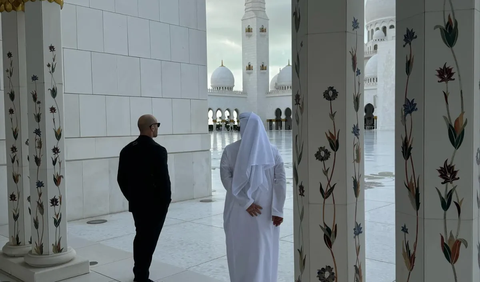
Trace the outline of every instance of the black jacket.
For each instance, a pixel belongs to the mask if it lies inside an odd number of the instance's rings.
[[[123,194],[129,202],[129,211],[154,210],[160,205],[170,203],[171,199],[171,184],[169,175],[167,162],[168,158],[166,149],[147,136],[139,136],[136,140],[124,147],[120,153],[119,165],[117,179],[118,183]]]

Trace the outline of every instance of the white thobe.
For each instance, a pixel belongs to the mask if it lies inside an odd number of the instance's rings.
[[[275,166],[265,172],[268,188],[262,187],[256,190],[250,198],[243,191],[235,198],[231,190],[235,163],[241,140],[226,146],[221,159],[220,170],[222,183],[227,191],[224,212],[224,228],[226,236],[227,256],[231,282],[277,282],[279,251],[279,239],[280,227],[273,225],[272,216],[283,217],[283,211],[286,195],[286,181],[283,161],[277,149],[272,145],[272,151],[275,158]],[[263,208],[260,215],[253,217],[245,210],[253,203],[259,205]]]

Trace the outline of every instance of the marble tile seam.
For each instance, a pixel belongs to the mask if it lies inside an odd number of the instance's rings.
[[[117,159],[120,157],[116,156],[112,156],[110,157],[100,157],[92,158],[72,159],[68,159],[64,160],[68,163],[71,162],[88,161],[103,160]]]
[[[137,135],[113,135],[111,136],[90,136],[80,137],[82,136],[74,137],[67,137],[64,139],[69,140],[75,140],[96,139],[102,139],[131,138],[136,138],[139,136]],[[159,138],[173,136],[184,136],[191,137],[192,135],[199,136],[208,135],[208,133],[185,133],[165,134],[160,134],[160,132],[157,138]],[[206,150],[201,150],[204,151],[209,151],[212,149],[204,149]]]
[[[109,279],[110,279],[112,280],[108,282],[111,282],[113,281],[118,282],[122,282],[113,278],[98,271],[97,272],[94,268],[89,271],[94,272],[99,275],[105,277]]]
[[[380,201],[379,200],[365,199],[365,201],[369,201],[382,203],[391,204],[395,204],[395,202]]]
[[[370,220],[366,220],[365,223],[366,226],[368,226],[368,223],[373,223],[386,226],[396,226],[395,222],[391,223],[387,223],[378,221]]]
[[[66,161],[68,162],[87,161],[103,160],[118,159],[119,156],[110,156],[106,157],[102,157],[82,158],[67,158]],[[191,153],[198,153],[207,152],[207,150],[196,150],[194,151],[174,151],[167,153],[170,155],[188,154]],[[6,164],[0,164],[0,166],[6,166]]]
[[[204,219],[209,218],[220,215],[223,215],[223,212],[219,213],[218,213],[203,217],[197,218],[190,220],[181,219],[174,217],[169,217],[167,214],[167,217],[173,219],[182,221],[184,222],[179,223],[175,223],[177,224],[192,223],[196,223],[193,221],[196,221]],[[171,224],[174,225],[176,225],[175,224]]]
[[[191,266],[186,269],[186,271],[191,271],[196,273],[198,273],[192,270],[189,270],[195,267],[202,266],[200,265],[206,264],[219,259],[226,258],[226,254],[221,256],[220,256],[204,262],[200,263],[201,264]],[[167,278],[168,278],[168,277],[164,277]],[[170,277],[172,276],[168,276]]]
[[[98,241],[91,241],[96,243],[92,244],[94,245],[97,244],[101,244],[104,245],[104,242],[116,239],[118,239],[129,236],[136,234],[136,232],[134,231],[126,234],[125,234],[114,237],[103,239],[102,239]],[[90,246],[85,246],[81,248],[91,247],[92,245],[88,245]],[[119,250],[121,250],[120,248]]]
[[[366,260],[368,260],[378,262],[389,264],[393,265],[397,265],[394,263],[388,262],[380,260],[370,258],[366,257]],[[366,265],[367,263],[368,265],[368,261],[366,261]]]
[[[369,212],[374,211],[378,209],[387,207],[393,205],[395,205],[395,203],[389,203],[389,204],[382,206],[377,207],[370,209],[367,211],[364,212]],[[365,207],[366,206],[369,204],[365,203]]]
[[[225,228],[217,226],[216,226],[209,224],[199,222],[195,222],[196,220],[189,222],[190,223],[198,225],[206,226],[210,228],[214,228],[223,230]]]

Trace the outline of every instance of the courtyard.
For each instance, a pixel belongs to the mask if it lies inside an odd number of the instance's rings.
[[[170,207],[166,222],[159,241],[151,268],[151,279],[155,281],[170,282],[229,282],[223,226],[223,209],[225,193],[219,177],[219,165],[222,152],[226,145],[236,141],[240,138],[238,132],[211,132],[211,167],[213,196],[204,199],[172,203]],[[395,278],[395,204],[394,165],[394,131],[365,131],[365,200],[366,220],[364,231],[366,238],[366,282],[392,282]],[[132,244],[135,232],[131,213],[125,212],[82,220],[68,222],[69,245],[75,249],[78,255],[91,260],[91,274],[66,280],[70,282],[89,282],[132,281]],[[279,282],[294,282],[294,261],[295,257],[293,242],[292,134],[288,131],[268,131],[271,142],[277,146],[285,162],[287,177],[288,196],[285,206],[285,219],[281,229],[279,272]],[[7,241],[9,227],[0,225],[0,245],[4,245]],[[0,282],[17,281],[0,272]],[[92,219],[103,219],[108,221],[102,224],[86,224]],[[161,135],[157,141],[162,142]]]

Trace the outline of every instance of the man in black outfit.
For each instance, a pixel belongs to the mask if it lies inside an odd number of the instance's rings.
[[[157,136],[160,123],[151,115],[142,115],[138,121],[138,127],[140,131],[140,136],[121,150],[117,180],[123,194],[129,202],[129,210],[132,214],[135,222],[136,234],[133,244],[134,268],[135,282],[149,282],[149,270],[158,239],[163,226],[171,199],[171,186],[167,162],[167,150],[152,139]]]

